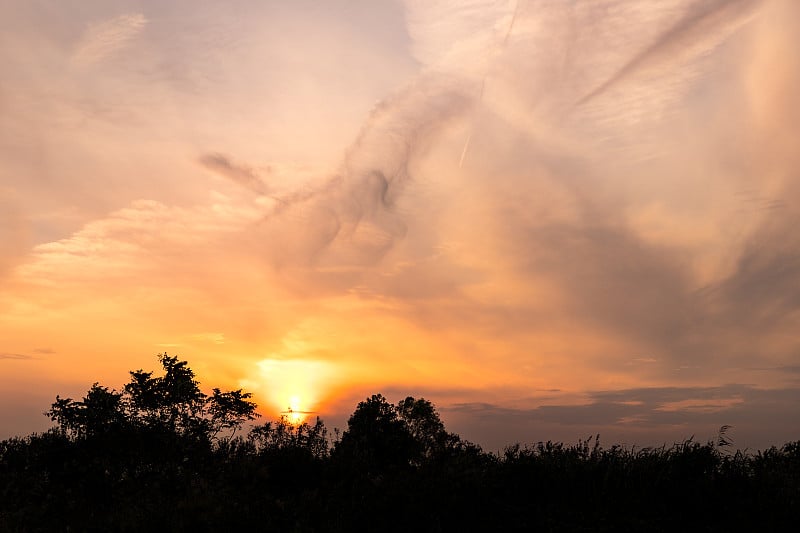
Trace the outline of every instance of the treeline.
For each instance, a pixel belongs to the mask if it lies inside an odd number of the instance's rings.
[[[258,417],[250,395],[240,390],[203,394],[187,362],[161,354],[162,376],[136,370],[120,392],[95,384],[81,401],[57,397],[47,414],[56,426],[45,433],[0,441],[0,531],[229,531],[234,530],[295,532],[320,531],[780,531],[795,527],[800,517],[800,441],[752,454],[731,451],[723,430],[716,441],[703,444],[690,440],[674,446],[634,450],[616,446],[604,449],[595,437],[572,445],[551,442],[509,447],[501,454],[488,453],[446,430],[431,402],[410,397],[394,405],[378,394],[358,404],[343,433],[330,435],[322,421],[292,425],[286,418],[244,428]]]

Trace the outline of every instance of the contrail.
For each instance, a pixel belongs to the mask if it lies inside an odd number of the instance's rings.
[[[503,40],[502,46],[504,49],[512,32],[514,24],[518,14],[520,3],[518,0],[515,7],[508,29]],[[470,142],[472,134],[472,131],[470,131],[465,141],[459,162],[459,168],[462,168],[463,164]],[[478,102],[482,102],[487,76],[485,75],[482,81]]]
[[[503,42],[503,46],[505,46],[512,31],[517,15],[519,7],[519,1],[517,1],[514,12],[513,12],[511,21]]]
[[[662,35],[650,46],[633,58],[607,80],[576,102],[575,107],[579,107],[604,93],[612,87],[623,81],[637,71],[668,56],[676,49],[710,34],[712,30],[730,20],[734,20],[738,17],[744,20],[743,14],[749,13],[760,0],[718,0],[712,3],[702,0],[696,4],[697,8],[690,11],[679,21]]]
[[[459,168],[461,168],[463,164],[468,148],[471,138],[472,133],[471,130],[467,137],[464,145],[463,148],[459,162]]]

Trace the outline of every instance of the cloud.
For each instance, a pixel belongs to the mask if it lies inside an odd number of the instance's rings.
[[[233,181],[259,195],[265,195],[269,190],[268,186],[260,176],[251,168],[235,164],[225,155],[218,153],[210,153],[202,155],[198,161],[207,168]]]
[[[749,0],[709,2],[670,0],[652,6],[614,0],[585,3],[533,1],[532,2],[488,1],[480,2],[407,2],[409,31],[417,57],[430,69],[460,77],[464,87],[481,100],[482,106],[502,115],[505,120],[528,131],[536,142],[589,155],[593,150],[634,153],[640,158],[649,129],[676,111],[676,107],[697,81],[707,77],[709,66],[704,60],[751,19],[764,2]]]
[[[668,112],[678,117],[687,98],[687,93],[716,85],[706,57],[732,51],[719,46],[751,21],[764,2],[739,1],[709,5],[675,0],[654,11],[619,2],[607,2],[597,9],[544,4],[540,8],[499,5],[475,39],[496,42],[517,12],[512,34],[479,69],[456,45],[439,55],[426,38],[426,22],[437,28],[441,10],[460,10],[457,4],[411,5],[410,34],[420,36],[419,58],[429,63],[415,80],[376,107],[347,154],[342,169],[323,187],[291,207],[266,216],[262,232],[281,268],[301,264],[303,283],[390,301],[411,320],[432,327],[492,331],[510,345],[539,337],[522,361],[540,359],[549,332],[588,331],[607,340],[603,346],[559,350],[567,360],[596,369],[627,363],[643,350],[653,354],[648,365],[628,366],[633,375],[682,380],[707,379],[724,368],[741,368],[748,357],[789,358],[792,350],[778,341],[796,304],[792,295],[793,252],[777,254],[774,267],[747,268],[748,245],[725,234],[737,201],[732,193],[744,183],[761,191],[757,174],[729,175],[723,170],[705,178],[724,200],[716,212],[703,209],[710,196],[692,205],[686,199],[697,190],[698,171],[730,149],[727,145],[689,147],[681,153],[682,125],[679,118],[655,125]],[[466,121],[473,132],[470,158],[463,172],[454,168],[461,148],[452,131],[463,132]],[[731,123],[721,120],[694,129],[691,139],[714,138]],[[773,343],[762,345],[749,302],[758,314],[774,309],[760,322],[776,336]],[[431,249],[460,239],[467,245],[437,256]],[[474,89],[483,69],[487,90],[484,98]],[[468,256],[475,246],[487,260],[478,265]],[[735,95],[716,104],[720,110],[736,105]],[[661,146],[658,153],[640,139],[640,132]],[[531,297],[521,302],[504,294],[516,291]],[[759,232],[760,222],[755,218],[746,232]],[[608,40],[608,47],[592,46],[592,39]],[[581,110],[569,108],[589,94]],[[473,5],[459,12],[471,20]],[[771,288],[762,291],[757,277]],[[536,298],[544,286],[548,297]]]
[[[732,31],[746,22],[752,16],[755,9],[761,2],[757,0],[720,0],[713,2],[697,2],[693,5],[689,5],[685,15],[658,37],[654,43],[633,57],[608,79],[579,100],[576,105],[583,105],[643,70],[672,62],[677,58],[681,58],[687,50],[695,49],[695,54],[707,52]]]
[[[28,360],[37,359],[34,357],[29,355],[14,353],[0,353],[0,359],[17,360]]]
[[[481,75],[492,55],[502,43],[520,3],[513,0],[501,0],[497,1],[475,0],[455,2],[451,0],[405,0],[405,7],[408,32],[412,40],[411,47],[415,58],[428,67],[435,69],[447,69],[452,71],[455,66],[462,67],[466,72]],[[468,62],[463,61],[466,56],[471,57]]]
[[[725,131],[749,120],[741,95],[723,92],[707,59],[714,53],[720,62],[739,61],[739,69],[748,67],[738,48],[719,46],[742,28],[750,28],[750,37],[740,36],[739,46],[753,35],[754,14],[763,14],[767,2],[738,1],[709,3],[675,2],[661,4],[659,10],[640,9],[630,3],[606,2],[596,9],[565,4],[539,4],[521,9],[508,45],[498,54],[486,78],[485,110],[474,118],[471,159],[476,167],[466,173],[493,176],[494,182],[476,188],[492,214],[497,233],[491,251],[511,264],[514,276],[528,286],[547,284],[559,295],[555,309],[591,328],[597,325],[615,337],[629,339],[656,355],[661,372],[690,360],[702,362],[698,375],[709,376],[723,367],[739,365],[749,357],[791,358],[791,348],[777,339],[796,325],[796,254],[800,247],[789,231],[798,218],[790,205],[745,219],[735,213],[734,190],[745,183],[759,191],[770,190],[757,168],[778,164],[791,166],[792,156],[767,147],[770,163],[744,150],[740,156],[725,156],[739,144],[727,144]],[[682,124],[679,117],[706,114],[692,103],[703,90],[723,96],[714,103],[702,100],[707,109],[742,109],[745,116],[698,125]],[[655,206],[668,206],[651,230],[637,215]],[[536,303],[508,309],[516,317],[539,317]],[[687,197],[701,193],[700,181],[716,191],[693,206]],[[719,140],[691,148],[684,135]],[[586,108],[567,112],[567,107],[587,93]],[[795,187],[774,193],[779,198],[791,198]],[[766,346],[758,340],[767,330],[774,341]],[[725,169],[714,168],[716,160],[730,159]],[[781,167],[782,180],[797,181]],[[515,135],[498,117],[519,128]],[[707,169],[690,178],[692,167]],[[591,39],[601,39],[602,47],[592,46]],[[785,132],[788,122],[775,118]],[[796,107],[787,100],[784,111]],[[763,141],[776,136],[764,132]],[[742,75],[735,68],[728,75]]]
[[[142,200],[133,202],[130,206],[113,212],[106,217],[91,222],[67,238],[34,247],[32,260],[19,268],[18,274],[28,282],[50,285],[92,284],[93,280],[118,280],[138,275],[155,274],[150,280],[158,284],[162,282],[161,276],[169,273],[181,263],[191,271],[190,261],[202,272],[202,256],[220,253],[227,249],[226,238],[258,220],[261,212],[257,205],[234,205],[225,197],[221,195],[208,205],[191,208],[171,207],[155,201]],[[176,270],[168,277],[174,281],[184,275]]]
[[[431,74],[420,77],[380,103],[372,110],[357,136],[347,149],[340,165],[333,175],[319,179],[301,189],[270,193],[271,203],[255,233],[262,241],[266,260],[278,268],[293,265],[315,268],[317,272],[326,270],[357,274],[344,284],[351,286],[369,266],[381,260],[407,234],[407,220],[414,215],[415,206],[407,204],[406,189],[414,183],[414,166],[424,155],[440,132],[460,116],[472,103],[471,98],[462,92],[455,78]],[[267,193],[267,189],[251,170],[232,165],[226,157],[205,155],[201,159],[204,165],[221,172],[259,194]]]
[[[462,428],[487,434],[497,420],[571,431],[605,425],[631,432],[702,425],[704,432],[729,414],[755,427],[769,405],[790,415],[797,382],[795,340],[800,307],[798,217],[798,83],[797,9],[792,2],[666,0],[655,5],[611,0],[592,2],[406,1],[406,18],[382,12],[398,34],[376,59],[365,38],[385,33],[382,28],[354,32],[353,20],[269,5],[241,15],[205,6],[199,14],[126,15],[88,28],[72,57],[75,65],[127,64],[110,76],[70,70],[85,106],[48,100],[60,119],[39,121],[56,126],[24,143],[31,163],[14,188],[40,186],[0,213],[0,267],[7,272],[0,327],[23,340],[48,330],[59,354],[85,353],[86,339],[77,339],[81,323],[102,330],[125,329],[127,337],[100,340],[129,354],[135,345],[195,348],[233,383],[248,379],[262,389],[259,361],[307,361],[291,372],[316,372],[369,393],[372,386],[442,392]],[[42,237],[26,258],[25,229],[30,219],[21,207],[48,200],[81,204],[82,217],[55,229],[33,216]],[[125,120],[100,120],[85,107],[108,109]],[[123,52],[147,28],[149,46]]]
[[[72,62],[79,67],[87,67],[98,63],[116,54],[123,49],[136,37],[142,32],[149,20],[141,13],[122,14],[111,19],[89,25],[76,45],[72,55]]]
[[[489,426],[482,432],[477,425],[468,430],[482,437],[480,441],[500,445],[511,443],[510,435],[499,435],[494,439],[484,433],[504,427],[526,428],[521,433],[527,431],[550,438],[555,434],[568,441],[601,431],[606,438],[605,442],[635,442],[639,445],[658,444],[658,438],[678,440],[696,435],[698,440],[712,438],[718,428],[725,424],[734,426],[735,445],[740,448],[762,448],[777,442],[760,433],[774,416],[787,421],[798,414],[797,401],[800,396],[800,388],[761,389],[741,384],[730,384],[716,387],[682,387],[646,388],[591,392],[587,403],[579,405],[544,405],[532,408],[512,408],[486,403],[467,403],[457,404],[441,409],[445,415],[461,423],[465,417]],[[780,431],[781,442],[792,438],[793,427],[787,426]]]

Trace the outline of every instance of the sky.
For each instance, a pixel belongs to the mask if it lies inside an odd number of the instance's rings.
[[[357,402],[376,392],[395,402],[411,394],[434,402],[448,428],[491,451],[515,442],[572,441],[599,433],[606,444],[647,445],[713,437],[726,424],[737,447],[755,449],[800,438],[800,157],[800,4],[791,0],[385,0],[270,1],[0,0],[0,438],[44,430],[51,424],[42,414],[57,395],[80,398],[94,381],[119,389],[134,369],[155,370],[164,351],[188,361],[203,386],[250,390],[266,420],[289,407],[318,413],[329,426],[344,427]]]

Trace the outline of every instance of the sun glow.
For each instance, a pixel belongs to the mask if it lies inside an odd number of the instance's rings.
[[[246,381],[241,384],[254,392],[266,403],[266,407],[274,413],[286,417],[291,424],[298,424],[304,422],[310,413],[319,411],[335,384],[335,373],[333,365],[327,362],[304,359],[286,359],[268,358],[259,362],[260,376],[257,382]]]
[[[302,423],[308,414],[302,408],[300,397],[297,394],[290,397],[288,409],[285,414],[289,422],[295,425]]]

